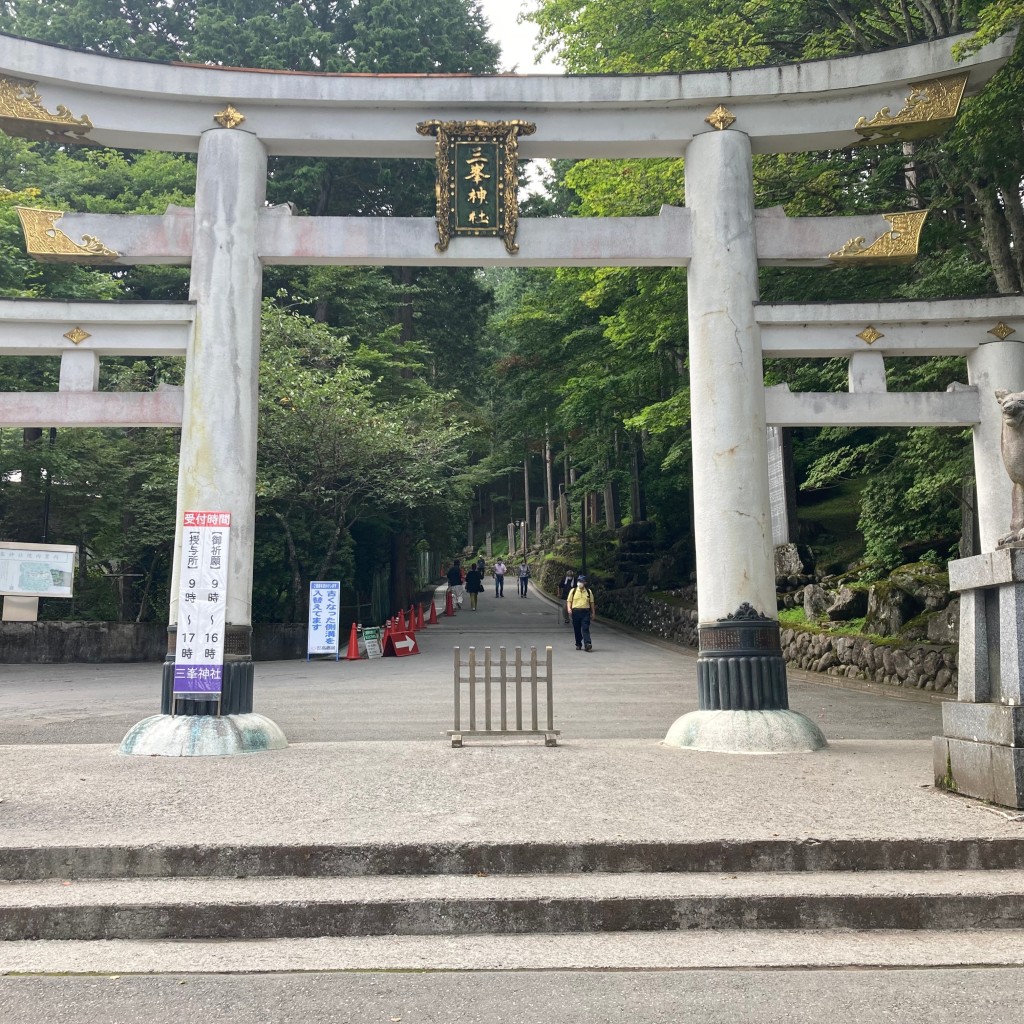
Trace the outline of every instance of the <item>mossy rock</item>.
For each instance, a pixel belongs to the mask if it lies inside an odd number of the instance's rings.
[[[897,636],[906,624],[923,610],[915,596],[896,584],[891,579],[877,582],[871,586],[868,596],[868,603],[863,632],[876,634],[880,636]]]
[[[914,597],[925,610],[936,611],[947,606],[951,598],[948,575],[946,571],[930,563],[912,563],[900,567],[891,573],[889,579],[891,583]]]
[[[932,613],[924,612],[908,620],[898,633],[899,640],[904,643],[916,643],[927,642],[928,636],[928,621]]]

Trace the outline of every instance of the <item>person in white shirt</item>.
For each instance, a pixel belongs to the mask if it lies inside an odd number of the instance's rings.
[[[495,583],[495,597],[504,597],[503,592],[504,580],[507,569],[506,565],[500,557],[493,567],[493,572]]]

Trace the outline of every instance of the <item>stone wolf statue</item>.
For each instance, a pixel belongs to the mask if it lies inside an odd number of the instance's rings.
[[[1001,446],[1002,459],[1012,485],[1010,533],[998,540],[999,547],[1024,543],[1024,392],[1011,393],[1003,389],[996,389],[994,393],[1002,411]]]

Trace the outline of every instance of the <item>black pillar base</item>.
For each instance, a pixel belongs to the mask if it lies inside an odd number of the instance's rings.
[[[780,628],[777,621],[758,614],[746,603],[738,612],[726,619],[699,626],[698,681],[700,710],[788,710],[788,695],[786,665],[781,652]]]
[[[250,661],[225,662],[222,692],[219,714],[238,714],[251,713],[253,709],[254,662]],[[214,700],[198,700],[190,698],[173,698],[174,661],[164,661],[162,683],[161,714],[190,715],[218,715],[218,702]]]
[[[251,626],[228,625],[226,629],[225,642],[225,657],[222,693],[219,709],[220,714],[244,714],[253,712],[253,695],[254,665],[251,658]],[[214,700],[197,700],[189,698],[173,698],[174,661],[176,648],[176,625],[168,628],[168,652],[163,666],[161,704],[161,713],[187,716],[218,715],[218,702]]]

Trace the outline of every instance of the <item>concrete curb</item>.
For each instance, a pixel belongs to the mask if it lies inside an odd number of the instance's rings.
[[[303,878],[390,875],[555,874],[649,872],[794,872],[1004,870],[1024,868],[1024,838],[912,839],[810,839],[796,840],[608,843],[600,842],[569,844],[537,842],[274,845],[269,844],[0,847],[0,879],[15,881],[62,879],[222,878],[287,876]]]
[[[243,880],[223,891],[224,883],[208,893],[192,884],[166,882],[98,883],[99,891],[76,891],[72,902],[33,901],[33,891],[20,892],[0,911],[0,940],[270,939],[381,935],[487,935],[691,930],[920,929],[1021,929],[1024,925],[1024,894],[1016,884],[973,883],[957,873],[923,892],[916,880],[888,874],[883,886],[870,876],[858,876],[830,892],[834,880],[810,875],[806,887],[795,887],[765,876],[756,876],[757,892],[744,885],[734,894],[726,891],[727,879],[703,892],[703,884],[682,876],[646,876],[637,890],[633,876],[614,876],[618,884],[593,876],[593,894],[574,885],[563,896],[557,876],[541,891],[518,878],[465,880],[476,884],[443,894],[417,878],[397,887],[326,886],[312,879],[279,893],[276,887]]]

